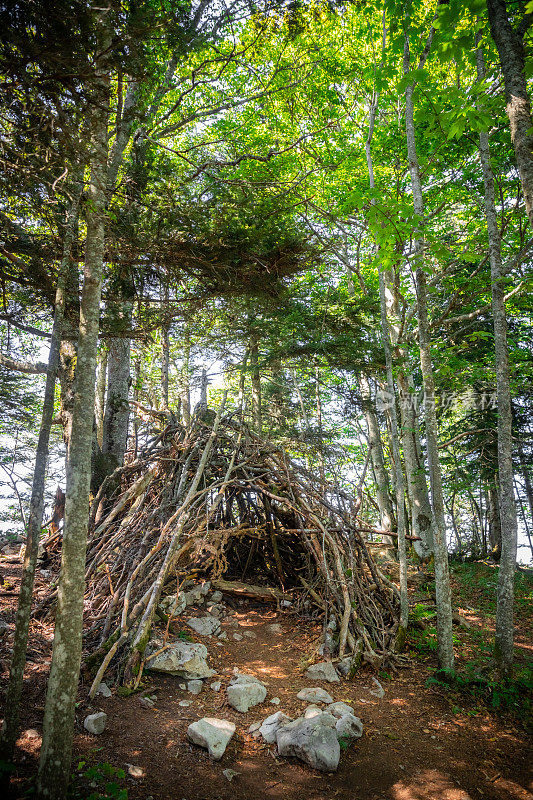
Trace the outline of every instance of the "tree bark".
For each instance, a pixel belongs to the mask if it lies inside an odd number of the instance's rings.
[[[504,292],[504,277],[502,273],[501,242],[496,209],[494,179],[490,162],[490,152],[488,134],[482,131],[480,135],[480,155],[483,172],[486,216],[491,272],[491,283],[498,420],[497,426],[499,500],[501,531],[501,546],[496,617],[495,654],[499,673],[502,677],[511,675],[514,655],[514,579],[517,551],[517,520],[513,481],[514,475],[512,459],[512,413],[510,383],[509,355],[507,341],[507,327]],[[483,80],[485,73],[483,54],[478,46],[477,53],[477,64],[478,78]],[[489,0],[489,14],[491,8],[501,11],[502,3]],[[531,160],[531,188],[533,192],[533,160]],[[496,24],[493,18],[491,22],[491,31]],[[516,58],[516,54],[504,57]]]
[[[262,431],[261,391],[261,385],[259,365],[258,354],[258,342],[256,336],[252,334],[249,352],[250,356],[251,377],[252,397],[252,417],[254,429],[257,434],[261,435]]]
[[[97,442],[101,450],[103,445],[104,425],[105,400],[107,365],[107,351],[103,346],[98,353],[97,362],[96,394],[95,403],[95,414]]]
[[[108,340],[107,375],[107,398],[105,414],[102,451],[108,458],[109,462],[106,467],[106,473],[110,473],[118,466],[122,466],[127,445],[129,417],[130,409],[128,399],[130,383],[130,368],[131,340],[126,337],[115,337]],[[122,301],[119,308],[114,309],[115,316],[119,319],[121,324],[131,325],[131,303]]]
[[[65,305],[65,290],[71,259],[73,241],[77,228],[76,224],[82,185],[79,180],[73,191],[74,197],[66,221],[63,239],[63,253],[58,275],[53,322],[41,419],[34,470],[21,585],[19,594],[11,666],[5,702],[5,712],[0,743],[0,758],[9,763],[12,759],[18,733],[20,700],[22,692],[33,588],[44,509],[44,491],[49,452],[49,441],[54,409],[54,397]]]
[[[368,440],[376,486],[376,500],[380,513],[380,527],[384,530],[392,530],[395,524],[394,512],[390,492],[389,476],[385,466],[383,448],[377,416],[373,405],[370,386],[366,376],[360,375],[359,383],[362,401],[362,407],[366,423]],[[390,538],[386,538],[387,544],[394,544]]]
[[[531,105],[528,93],[525,72],[525,53],[523,35],[510,23],[505,0],[486,0],[491,34],[497,48],[503,73],[506,98],[506,109],[510,124],[511,137],[521,182],[522,191],[530,224],[533,229],[533,145]]]
[[[435,403],[435,392],[427,302],[426,281],[423,262],[424,241],[419,231],[414,244],[415,273],[417,296],[418,333],[421,369],[424,389],[424,403],[427,449],[434,524],[434,549],[437,619],[438,654],[441,668],[454,670],[454,657],[452,637],[452,615],[442,478],[438,448],[438,433]],[[422,225],[424,214],[424,204],[415,136],[414,113],[414,83],[410,83],[405,90],[406,107],[405,122],[407,145],[414,209]],[[404,76],[410,72],[410,55],[409,38],[406,32],[403,65]]]
[[[57,605],[53,651],[45,707],[42,744],[38,780],[38,797],[43,798],[65,799],[69,780],[75,706],[81,658],[84,581],[94,414],[95,378],[105,235],[109,93],[110,84],[106,58],[102,55],[95,63],[95,103],[92,109],[91,130],[91,172],[87,195],[85,260],[76,371],[72,430],[67,468],[66,504],[61,569],[57,594]],[[110,44],[106,10],[97,16],[98,34],[98,54],[108,54]]]

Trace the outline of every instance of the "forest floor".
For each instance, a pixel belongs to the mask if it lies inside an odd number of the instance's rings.
[[[352,705],[365,726],[363,736],[343,751],[337,773],[321,774],[294,760],[280,759],[274,748],[248,733],[249,726],[280,709],[291,716],[299,716],[307,705],[295,698],[298,690],[314,684],[303,676],[303,664],[316,645],[319,628],[271,608],[241,601],[235,605],[228,631],[251,631],[257,638],[224,641],[202,638],[209,650],[209,661],[225,687],[235,668],[258,676],[269,689],[266,702],[241,715],[225,703],[225,690],[215,693],[207,686],[197,697],[179,689],[180,679],[152,673],[138,694],[100,698],[87,705],[87,685],[80,687],[73,758],[73,798],[130,798],[134,800],[304,800],[480,800],[525,800],[533,797],[532,748],[522,716],[494,710],[482,695],[466,694],[435,680],[434,629],[413,630],[408,643],[409,664],[397,671],[382,670],[377,676],[386,693],[380,700],[371,694],[373,671],[363,669],[352,681],[322,685],[337,699]],[[482,565],[464,565],[452,570],[456,607],[465,622],[455,629],[458,668],[483,670],[489,657],[493,634],[495,569]],[[13,797],[27,797],[30,777],[35,771],[40,748],[46,679],[51,653],[51,631],[33,623],[22,713],[22,734],[17,744],[16,769],[12,779]],[[186,735],[187,725],[204,716],[217,716],[232,720],[238,728],[221,761],[211,762],[206,752],[190,744]],[[519,674],[525,674],[533,654],[533,625],[531,579],[521,575],[517,578],[517,657]],[[0,593],[0,615],[12,630],[20,564],[1,565],[14,594]],[[107,728],[98,738],[85,733],[82,724],[86,714],[103,709],[108,716]],[[423,618],[431,607],[429,592],[411,589],[413,614]],[[0,688],[6,687],[10,632],[0,642]],[[144,694],[157,696],[154,708],[143,708],[139,701]],[[284,632],[272,633],[269,625],[278,621]],[[493,692],[492,703],[508,700]],[[223,771],[229,769],[236,773],[230,781]],[[270,705],[272,696],[280,698],[280,705]],[[185,699],[192,701],[186,709],[178,704]],[[40,579],[37,593],[47,591]]]

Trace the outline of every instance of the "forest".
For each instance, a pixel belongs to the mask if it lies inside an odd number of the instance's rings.
[[[533,412],[532,408],[533,120],[531,111],[533,3],[525,0],[179,0],[1,0],[0,5],[0,404],[0,780],[2,796],[98,800],[216,800],[222,798],[469,800],[529,797],[533,624]]]

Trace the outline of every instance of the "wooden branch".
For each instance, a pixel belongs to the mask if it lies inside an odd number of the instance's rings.
[[[228,581],[221,579],[216,579],[211,583],[215,588],[223,592],[240,597],[246,597],[263,602],[274,603],[284,599],[291,600],[290,596],[273,587],[269,587],[252,585],[236,581]]]

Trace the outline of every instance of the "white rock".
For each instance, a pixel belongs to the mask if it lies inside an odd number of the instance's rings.
[[[327,691],[319,687],[312,688],[306,688],[300,691],[297,695],[298,699],[311,703],[322,703],[329,704],[333,702],[333,699]]]
[[[218,603],[223,600],[223,596],[222,592],[218,591],[213,592],[211,596],[211,601],[214,603]]]
[[[321,708],[315,705],[311,705],[306,708],[306,709],[304,713],[304,717],[307,718],[312,718],[322,713],[323,713]]]
[[[221,691],[220,690],[222,685],[221,681],[217,681],[210,684],[210,688],[215,692]]]
[[[225,778],[230,782],[232,781],[234,777],[239,775],[242,773],[240,773],[228,768],[221,771]]]
[[[187,605],[187,600],[185,592],[179,592],[178,596],[174,595],[168,595],[161,600],[159,604],[159,608],[164,614],[176,616],[182,614]]]
[[[209,592],[211,588],[211,581],[206,581],[202,583],[200,587],[200,591],[201,595],[205,597]]]
[[[281,701],[280,702],[280,698],[276,697],[275,697],[270,700],[270,703],[275,705],[279,705]]]
[[[339,739],[355,739],[360,738],[363,734],[363,725],[360,719],[351,713],[348,713],[337,719],[335,724],[337,735]]]
[[[374,689],[370,689],[370,694],[378,698],[378,699],[382,699],[385,695],[385,691],[380,683],[375,677],[371,677],[374,685]]]
[[[194,743],[208,750],[209,754],[213,759],[218,760],[222,757],[228,744],[233,736],[236,728],[235,724],[227,720],[223,720],[214,718],[203,718],[189,725],[187,732],[189,739]]]
[[[188,684],[184,683],[177,684],[181,690],[185,690],[187,689],[187,685]]]
[[[288,608],[292,606],[292,602],[288,600],[281,600],[280,605],[280,607],[284,608]]]
[[[279,634],[283,633],[283,629],[281,625],[278,623],[273,623],[266,626],[270,633]]]
[[[257,638],[255,633],[252,631],[244,631],[243,634],[243,636],[248,638],[251,639],[255,639]]]
[[[336,733],[334,719],[331,715],[324,713],[310,719],[300,718],[291,723],[279,728],[276,738],[280,756],[295,756],[312,767],[321,771],[329,772],[337,770],[340,757],[340,747]]]
[[[262,724],[261,722],[255,722],[257,723],[252,723],[248,729],[248,733],[253,733],[259,730]]]
[[[325,661],[310,666],[305,673],[307,677],[313,680],[320,680],[332,683],[341,681],[336,671],[334,666],[331,662]]]
[[[233,639],[236,641],[240,641],[244,638],[243,637],[242,635],[238,633],[234,633],[233,635]]]
[[[261,703],[266,699],[267,691],[263,683],[253,676],[238,674],[230,683],[227,689],[227,695],[228,703],[239,712],[246,713],[252,707]]]
[[[181,707],[188,707],[191,705],[191,701],[189,700],[181,700],[183,701],[179,701],[178,705]]]
[[[132,777],[136,779],[139,779],[144,777],[144,770],[140,767],[136,765],[133,765],[129,764],[128,767],[128,774]]]
[[[273,743],[276,739],[277,731],[283,726],[291,722],[293,720],[281,711],[278,711],[265,719],[261,725],[259,731],[263,738],[268,743]]]
[[[196,679],[198,680],[192,680],[188,682],[187,687],[188,691],[194,695],[198,695],[202,691],[203,685],[203,681]]]
[[[222,631],[219,635],[218,633],[218,639],[223,640],[227,640],[228,637],[226,631]]]
[[[96,695],[100,695],[104,697],[105,698],[109,698],[113,695],[109,687],[103,682],[101,683],[100,683],[96,693]]]
[[[217,633],[220,629],[220,622],[217,618],[209,616],[202,617],[190,618],[187,621],[187,625],[195,631],[198,635],[205,636],[209,636]]]
[[[101,734],[104,730],[106,726],[107,720],[107,715],[103,712],[97,712],[97,713],[87,716],[84,721],[84,727],[88,732],[92,734],[97,735]]]
[[[334,715],[335,717],[340,718],[348,714],[355,715],[354,708],[343,702],[339,701],[331,704],[328,708],[328,712]]]
[[[216,672],[209,668],[206,662],[206,658],[208,654],[207,648],[202,643],[190,643],[178,641],[153,658],[147,657],[147,666],[150,670],[167,673],[191,680],[210,677]]]

